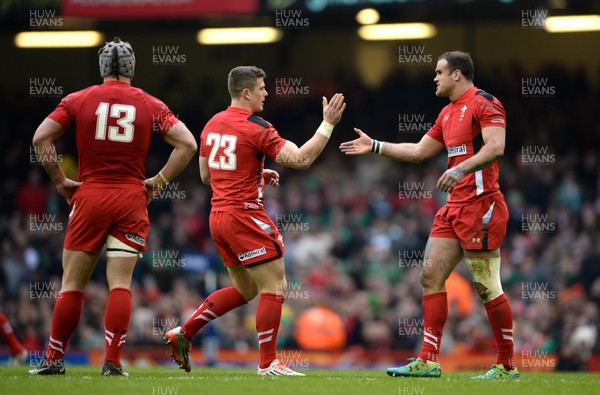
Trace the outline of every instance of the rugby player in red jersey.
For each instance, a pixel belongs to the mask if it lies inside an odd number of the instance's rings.
[[[343,94],[335,94],[329,102],[323,97],[323,121],[313,136],[299,148],[293,142],[283,139],[271,124],[254,114],[263,110],[264,102],[268,94],[265,88],[265,71],[254,66],[240,66],[231,70],[228,77],[228,87],[232,104],[224,111],[217,114],[207,123],[200,136],[200,172],[203,183],[211,186],[213,193],[209,220],[212,238],[233,282],[233,286],[218,290],[210,295],[184,324],[167,332],[165,340],[176,363],[188,373],[191,368],[189,358],[192,338],[203,326],[231,310],[248,302],[260,292],[260,300],[256,315],[260,361],[257,373],[261,375],[285,375],[302,376],[276,359],[276,342],[286,287],[283,255],[285,250],[281,234],[263,209],[264,185],[279,186],[279,176],[276,171],[264,169],[264,159],[269,158],[284,166],[301,169],[308,169],[325,147],[334,127],[340,120],[345,106]]]
[[[127,375],[120,365],[120,354],[126,339],[132,308],[130,287],[134,268],[140,253],[146,251],[149,226],[147,206],[155,194],[184,169],[197,150],[195,139],[185,125],[177,119],[164,103],[141,90],[131,86],[135,65],[135,56],[130,44],[116,38],[99,50],[99,66],[103,83],[68,95],[40,125],[33,136],[33,145],[40,161],[61,194],[70,205],[69,221],[64,243],[62,285],[54,309],[49,342],[44,364],[28,373],[44,375],[65,374],[64,355],[70,338],[77,326],[81,315],[83,292],[103,247],[106,246],[107,265],[106,274],[109,292],[105,315],[105,360],[102,375]],[[74,125],[78,156],[78,181],[66,178],[58,163],[54,141],[62,136]],[[166,164],[156,176],[145,180],[145,162],[153,132],[158,132],[174,149]]]
[[[443,53],[438,60],[435,71],[436,96],[449,98],[451,102],[442,110],[433,126],[418,143],[385,143],[373,139],[357,128],[358,139],[340,144],[341,151],[348,155],[360,155],[372,152],[401,161],[418,163],[434,156],[446,148],[448,155],[448,169],[438,180],[437,189],[449,193],[447,203],[436,213],[424,256],[424,266],[420,277],[423,293],[424,337],[420,355],[405,366],[390,368],[386,372],[391,376],[426,377],[438,377],[442,374],[439,362],[440,344],[448,310],[445,282],[460,260],[464,257],[477,292],[484,304],[498,348],[497,362],[486,372],[475,379],[510,379],[520,377],[514,361],[512,311],[500,283],[500,245],[505,235],[508,218],[508,211],[498,183],[499,159],[504,154],[506,125],[504,108],[498,100],[488,93],[475,87],[473,83],[474,65],[469,54],[457,51]]]
[[[29,354],[27,350],[19,341],[16,336],[10,323],[4,314],[0,311],[0,337],[3,338],[9,347],[10,351],[10,356],[8,360],[8,365],[21,365],[25,364],[28,358]]]

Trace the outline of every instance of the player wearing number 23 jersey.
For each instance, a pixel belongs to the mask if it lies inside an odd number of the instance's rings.
[[[277,338],[286,286],[284,260],[284,248],[282,236],[263,208],[263,192],[265,185],[279,187],[279,174],[273,170],[264,168],[265,157],[274,160],[279,164],[293,168],[307,169],[325,148],[334,126],[338,123],[345,108],[343,95],[335,94],[329,103],[323,96],[323,121],[313,136],[299,148],[295,143],[281,138],[272,125],[254,114],[262,111],[268,94],[264,80],[266,73],[256,66],[237,66],[228,73],[227,85],[231,98],[230,106],[210,119],[201,133],[199,163],[200,177],[204,185],[210,185],[213,193],[209,222],[212,239],[232,281],[232,286],[220,289],[210,294],[184,324],[166,332],[165,342],[169,347],[169,353],[182,370],[191,371],[189,354],[192,339],[206,324],[247,303],[261,293],[255,318],[260,359],[257,375],[304,376],[288,367],[276,357]]]
[[[245,109],[230,106],[224,111],[217,114],[207,123],[200,136],[200,156],[207,158],[213,193],[211,204],[211,233],[226,266],[235,266],[240,262],[249,267],[283,255],[285,250],[280,233],[263,209],[263,195],[264,185],[263,172],[265,157],[274,160],[286,142],[268,122]],[[240,211],[240,215],[228,215],[224,213]]]
[[[200,137],[201,143],[200,155],[208,158],[208,164],[211,174],[211,184],[213,191],[212,203],[212,211],[233,211],[262,209],[264,184],[262,173],[265,157],[274,160],[286,141],[277,132],[270,123],[244,109],[231,107],[217,114],[207,123]]]

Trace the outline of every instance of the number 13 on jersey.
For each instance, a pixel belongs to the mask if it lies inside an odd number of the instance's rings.
[[[237,140],[237,136],[229,135],[222,135],[218,133],[210,132],[206,138],[206,145],[212,148],[208,160],[208,164],[210,168],[226,170],[235,170],[237,165],[235,152]],[[220,147],[224,148],[223,155],[219,155],[218,161],[216,157]]]
[[[118,142],[128,143],[133,141],[134,129],[133,121],[135,121],[136,115],[136,109],[133,105],[117,104],[110,105],[106,102],[100,102],[96,112],[97,118],[95,139],[100,140],[105,140],[107,136],[107,130],[108,128],[108,140]],[[117,118],[116,123],[123,129],[121,130],[116,126],[111,126],[107,128],[107,121],[109,116],[109,106],[110,108],[110,117]]]

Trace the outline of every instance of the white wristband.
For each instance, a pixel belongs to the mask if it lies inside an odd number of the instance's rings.
[[[382,150],[383,142],[373,139],[372,138],[371,151],[371,152],[376,153],[380,155],[382,155]]]
[[[162,173],[163,172],[159,172],[158,174],[161,179],[165,184],[166,185],[170,184],[169,183],[169,182],[166,178]]]
[[[331,135],[334,127],[335,126],[325,121],[323,121],[320,125],[316,132],[318,132],[325,136],[325,137],[330,138]]]

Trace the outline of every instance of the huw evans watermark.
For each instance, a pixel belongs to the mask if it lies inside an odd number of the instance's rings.
[[[275,78],[275,95],[282,97],[308,97],[310,92],[308,84],[303,83],[303,78],[295,77],[297,78],[285,77],[280,78]]]
[[[554,153],[549,153],[549,146],[521,146],[521,159],[523,165],[552,165],[556,163],[556,157]]]
[[[398,332],[398,336],[403,337],[410,337],[423,336],[424,332],[424,318],[400,318],[398,322],[399,331]]]
[[[275,217],[275,222],[277,229],[281,232],[307,232],[310,230],[310,226],[309,222],[303,219],[303,214],[277,214]]]
[[[535,77],[531,78],[522,78],[521,85],[521,89],[522,97],[527,98],[548,98],[556,96],[556,87],[550,83],[549,78],[545,77]]]
[[[432,264],[431,259],[424,259],[424,251],[421,249],[417,250],[413,249],[402,249],[398,251],[399,267],[402,268],[421,268],[430,267]]]
[[[398,185],[398,198],[401,200],[405,200],[420,201],[431,200],[433,197],[433,191],[425,187],[425,182],[400,182]]]
[[[302,350],[282,350],[276,350],[276,359],[293,369],[304,368],[308,368],[310,365],[309,360],[303,356]]]
[[[57,154],[55,147],[41,146],[33,147],[35,146],[29,146],[29,161],[31,165],[40,165],[46,162],[56,161],[58,164],[63,162],[63,154]]]
[[[409,65],[428,66],[432,65],[433,61],[433,55],[429,53],[426,53],[424,45],[403,45],[398,47],[398,60],[400,65]]]
[[[29,10],[29,27],[34,30],[56,30],[64,28],[64,21],[62,17],[57,16],[58,12],[57,10],[39,9]]]
[[[172,45],[154,45],[152,48],[152,61],[153,65],[182,65],[186,64],[187,60],[187,55],[181,52],[180,46]]]
[[[152,252],[152,267],[155,269],[182,269],[187,266],[187,262],[185,258],[180,258],[180,250],[156,250]]]
[[[30,233],[45,234],[59,233],[63,232],[65,227],[62,221],[60,221],[56,214],[29,214],[29,229]]]
[[[554,234],[557,230],[557,226],[555,222],[549,220],[548,214],[541,214],[536,213],[532,214],[522,214],[521,227],[522,233],[532,234],[536,233],[543,234]]]
[[[62,97],[64,93],[63,86],[57,84],[57,78],[51,77],[30,77],[29,80],[29,93],[30,97],[39,98],[47,98]]]
[[[421,113],[399,113],[398,119],[399,123],[398,129],[400,133],[413,133],[424,134],[432,128],[433,124],[432,122],[427,122],[425,119],[425,114]]]
[[[531,9],[527,10],[521,10],[521,24],[522,28],[531,29],[544,29],[546,20],[548,17],[548,10],[540,9]]]
[[[555,300],[557,295],[555,290],[551,290],[547,282],[522,282],[522,298],[524,301],[545,300]]]
[[[179,326],[179,320],[176,318],[152,318],[152,335],[161,339],[165,336],[168,331],[178,326]]]
[[[308,29],[310,25],[310,21],[309,18],[303,15],[303,10],[299,9],[285,9],[281,10],[275,10],[275,26],[279,28],[286,29]]]
[[[47,300],[53,301],[57,299],[59,294],[58,283],[53,282],[40,281],[42,282],[29,282],[29,295],[30,301],[34,301]]]

